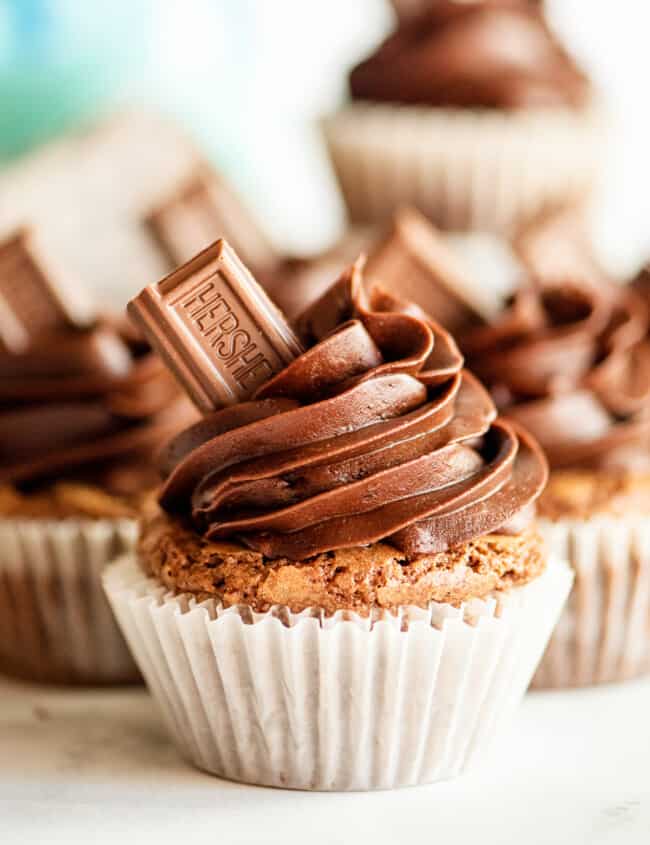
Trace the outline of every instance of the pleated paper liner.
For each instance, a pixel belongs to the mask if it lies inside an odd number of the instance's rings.
[[[650,672],[650,520],[638,516],[622,518],[595,518],[584,521],[540,521],[540,528],[552,553],[568,560],[575,572],[574,588],[534,679],[533,686],[539,688],[575,687],[601,683],[623,681]]]
[[[323,129],[330,156],[352,223],[384,222],[399,205],[413,204],[444,229],[508,232],[545,209],[584,201],[593,189],[600,162],[604,136],[603,121],[596,107],[580,112],[564,109],[527,110],[518,112],[404,106],[354,102],[323,121]]]
[[[121,627],[181,754],[197,767],[224,778],[269,786],[314,790],[371,790],[427,783],[456,776],[478,756],[508,722],[527,687],[569,591],[573,577],[566,565],[552,561],[546,572],[532,583],[484,601],[473,600],[461,608],[433,603],[426,609],[404,607],[394,616],[384,611],[366,619],[347,611],[328,618],[314,609],[295,614],[280,606],[260,614],[240,605],[226,609],[212,600],[198,604],[190,596],[169,594],[157,581],[144,577],[133,554],[114,563],[104,575],[105,589]]]
[[[35,681],[65,684],[108,684],[134,682],[141,678],[114,618],[101,587],[101,574],[107,563],[118,555],[133,549],[137,533],[136,521],[130,520],[4,520],[0,521],[0,671]]]

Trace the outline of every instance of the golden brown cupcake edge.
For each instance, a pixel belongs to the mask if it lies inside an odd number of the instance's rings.
[[[650,473],[628,473],[591,470],[557,470],[552,472],[546,488],[538,502],[538,516],[555,521],[566,519],[587,520],[593,517],[650,516]]]
[[[262,554],[234,543],[208,541],[177,519],[156,509],[144,517],[139,548],[140,563],[145,573],[159,580],[172,592],[193,594],[198,600],[214,597],[226,606],[242,604],[262,613],[275,604],[286,606],[296,613],[310,607],[322,608],[328,616],[339,610],[351,610],[365,616],[375,608],[392,609],[407,605],[424,606],[433,601],[459,605],[468,599],[479,598],[525,584],[540,575],[545,568],[546,558],[542,540],[533,528],[517,535],[491,534],[433,555],[424,555],[410,561],[394,547],[380,542],[370,546],[335,550],[298,562],[285,559],[266,560]]]
[[[9,485],[0,485],[0,519],[23,520],[96,519],[133,519],[137,518],[144,495],[119,496],[108,492],[97,486],[83,483],[62,481],[43,487],[37,491],[25,493]]]

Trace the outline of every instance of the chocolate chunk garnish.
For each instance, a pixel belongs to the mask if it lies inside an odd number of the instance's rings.
[[[466,277],[462,267],[456,257],[443,238],[424,216],[412,208],[402,208],[395,214],[389,231],[371,252],[368,258],[365,275],[371,283],[377,283],[401,299],[415,302],[427,313],[453,333],[481,322],[488,317],[480,296],[473,295],[474,283]]]
[[[278,263],[279,259],[273,248],[253,217],[225,181],[209,168],[205,166],[200,168],[172,195],[151,212],[145,220],[145,224],[173,267],[183,264],[218,238],[226,237],[254,273],[270,272]]]
[[[28,230],[22,230],[0,244],[0,340],[5,349],[14,353],[22,352],[44,333],[67,327],[83,324],[86,320],[85,305],[80,299],[73,299],[52,270],[50,263]]]
[[[257,387],[303,352],[300,344],[287,322],[226,241],[221,239],[161,281],[146,288],[129,304],[129,313],[140,322],[147,336],[197,406],[205,413],[249,398]]]
[[[591,240],[583,209],[570,207],[565,209],[555,209],[542,213],[538,218],[527,224],[518,232],[513,242],[513,247],[527,270],[535,278],[547,284],[551,283],[562,284],[568,279],[605,285],[612,281],[610,273],[604,268],[597,255],[595,247]]]

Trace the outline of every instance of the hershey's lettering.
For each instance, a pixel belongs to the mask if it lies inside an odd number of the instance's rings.
[[[202,338],[207,340],[216,357],[223,362],[237,383],[244,387],[253,387],[273,375],[274,371],[269,361],[257,346],[247,330],[240,326],[239,318],[233,310],[214,281],[208,281],[185,300],[180,302],[181,307]]]

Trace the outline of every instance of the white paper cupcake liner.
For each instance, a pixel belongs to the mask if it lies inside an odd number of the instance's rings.
[[[121,683],[137,681],[140,676],[108,605],[101,584],[101,574],[107,563],[118,555],[133,550],[137,534],[137,523],[133,520],[19,520],[1,519],[0,524],[0,670],[32,680],[57,683]]]
[[[539,688],[560,688],[626,680],[650,672],[650,520],[642,517],[610,518],[603,517],[582,521],[540,521],[540,529],[552,554],[560,556],[571,564],[575,573],[575,585],[533,682],[533,686]]]
[[[549,207],[583,201],[591,193],[599,165],[604,132],[602,120],[595,108],[581,112],[569,110],[529,110],[518,112],[423,107],[359,102],[349,105],[322,122],[326,143],[352,222],[363,223],[385,221],[399,205],[413,204],[444,229],[508,231]]]
[[[241,606],[225,609],[212,599],[198,604],[188,595],[174,596],[142,573],[133,554],[114,563],[104,574],[105,589],[120,625],[182,755],[199,768],[228,779],[278,787],[320,790],[360,790],[393,788],[451,778],[465,768],[510,719],[527,686],[570,589],[572,574],[567,566],[554,561],[536,581],[490,600],[469,602],[461,609],[434,603],[427,610],[406,606],[395,617],[385,612],[368,619],[345,611],[328,618],[313,609],[296,614],[281,606],[260,614]]]

